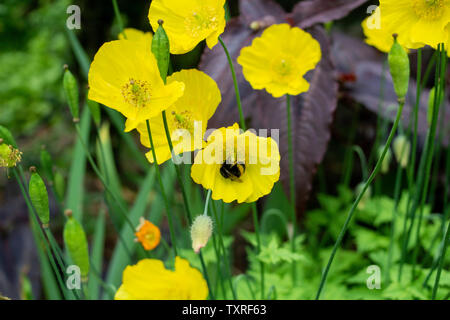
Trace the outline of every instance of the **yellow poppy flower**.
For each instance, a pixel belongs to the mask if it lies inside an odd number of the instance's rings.
[[[272,25],[263,32],[261,37],[254,39],[251,46],[242,49],[237,61],[243,68],[243,75],[255,90],[265,89],[275,97],[280,97],[286,94],[295,95],[305,92],[309,90],[309,84],[303,77],[307,72],[315,68],[321,57],[321,53],[320,44],[308,33],[299,28],[295,27],[292,28],[287,24]]]
[[[380,0],[380,9],[382,13],[383,25],[388,29],[398,34],[400,43],[404,43],[410,49],[418,48],[424,45],[429,45],[435,47],[440,43],[444,43],[448,38],[448,34],[444,31],[450,20],[450,0]]]
[[[125,28],[118,36],[119,40],[123,40],[142,41],[151,44],[153,36],[150,32],[144,32],[140,30],[132,28]]]
[[[162,261],[154,259],[145,259],[141,260],[135,265],[126,267],[123,273],[123,282],[115,296],[115,300],[203,300],[207,298],[208,294],[208,287],[200,271],[190,266],[188,261],[177,256],[175,260],[175,271],[166,269]]]
[[[161,236],[159,228],[149,221],[141,217],[140,223],[136,230],[135,237],[136,235],[136,241],[141,243],[145,250],[151,250],[155,248],[160,242]]]
[[[225,0],[153,0],[150,7],[149,14],[149,19],[153,30],[157,30],[159,20],[164,20],[164,28],[168,36],[170,43],[170,52],[174,54],[182,54],[191,51],[200,42],[206,39],[207,46],[211,49],[217,44],[218,38],[224,31],[226,25],[224,8]]]
[[[196,183],[201,184],[204,188],[212,190],[212,199],[217,200],[221,199],[225,202],[229,203],[235,200],[240,203],[245,202],[253,202],[261,197],[270,193],[275,182],[279,180],[280,170],[279,164],[280,156],[277,143],[271,138],[258,137],[250,131],[243,133],[235,123],[232,127],[217,129],[208,137],[207,144],[205,148],[197,153],[191,168],[191,177]]]
[[[104,44],[96,54],[90,68],[88,80],[90,88],[88,98],[120,112],[127,118],[125,128],[127,132],[137,127],[138,124],[159,114],[170,106],[183,95],[184,87],[183,83],[175,81],[165,86],[160,75],[156,60],[145,42],[126,40],[116,40]]]
[[[189,70],[183,70],[173,74],[167,78],[167,84],[182,82],[185,84],[184,95],[166,110],[166,116],[175,154],[197,150],[203,148],[203,139],[207,126],[208,121],[213,115],[221,100],[221,93],[215,81],[203,72],[193,69]],[[172,157],[168,143],[161,114],[149,120],[157,159],[157,163],[160,164],[168,160]],[[141,123],[137,128],[140,135],[141,143],[150,149],[150,145],[146,123]],[[153,163],[153,155],[151,151],[146,154],[148,160]]]

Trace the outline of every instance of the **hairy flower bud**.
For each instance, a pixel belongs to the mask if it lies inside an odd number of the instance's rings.
[[[393,142],[393,148],[395,157],[398,163],[404,168],[406,168],[409,162],[410,155],[411,151],[411,144],[408,139],[405,135],[398,135]]]
[[[404,100],[409,88],[410,70],[410,64],[408,54],[402,46],[398,43],[396,34],[394,37],[394,43],[389,54],[388,59],[390,68],[390,72],[392,76],[395,91],[399,100]]]
[[[213,224],[212,220],[209,216],[205,215],[198,215],[194,221],[191,227],[191,234],[192,244],[193,250],[197,253],[199,253],[200,249],[206,246],[207,243],[212,234]]]

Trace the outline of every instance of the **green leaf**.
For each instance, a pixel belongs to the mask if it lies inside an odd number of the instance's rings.
[[[29,192],[31,201],[40,219],[43,226],[46,227],[48,226],[50,215],[49,208],[48,195],[47,190],[45,184],[42,179],[38,173],[34,172],[31,176],[29,183]]]
[[[271,265],[277,264],[281,262],[285,262],[290,263],[304,259],[302,255],[293,252],[289,249],[284,247],[280,247],[277,240],[274,235],[271,240],[267,246],[262,246],[261,251],[258,256],[259,260],[267,264],[273,264]]]

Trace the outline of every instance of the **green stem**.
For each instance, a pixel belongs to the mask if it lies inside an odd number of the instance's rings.
[[[292,228],[291,243],[291,248],[292,252],[296,252],[295,243],[296,217],[296,205],[295,182],[294,155],[293,150],[292,127],[291,104],[291,99],[290,95],[286,95],[286,103],[287,121],[288,129],[287,127],[288,137],[288,143],[289,165],[289,174],[290,196],[290,208]],[[296,264],[294,261],[292,264],[292,272],[293,282],[296,283]]]
[[[338,249],[340,246],[357,207],[362,198],[372,182],[377,175],[381,167],[383,161],[389,149],[398,127],[401,117],[405,102],[401,100],[397,114],[396,119],[392,128],[389,136],[382,153],[376,164],[375,168],[355,201],[352,206],[349,212],[343,227],[341,230],[337,240],[332,250],[332,252],[322,276],[320,283],[319,288],[316,295],[316,300],[318,300],[325,284],[330,268]]]
[[[188,223],[192,226],[192,214],[190,210],[189,204],[189,200],[187,194],[183,181],[182,175],[178,166],[174,164],[178,182],[181,190],[186,211]],[[162,111],[162,117],[166,136],[169,146],[171,154],[173,155],[173,145],[170,132],[167,121],[166,112]],[[207,270],[201,250],[198,255],[201,263],[203,272],[209,289],[210,296],[214,301],[214,297]],[[149,125],[149,121],[147,121],[147,125]],[[154,152],[154,158],[156,156]],[[154,161],[156,162],[156,157]]]
[[[79,141],[80,141],[84,151],[91,166],[95,173],[101,181],[105,189],[112,197],[118,206],[120,212],[127,223],[134,232],[135,228],[132,223],[127,214],[127,210],[123,206],[117,195],[111,189],[105,178],[96,164],[91,155],[89,150],[86,145],[81,134],[78,124],[75,124],[75,126]]]
[[[219,41],[221,44],[227,57],[228,62],[232,76],[235,90],[237,104],[239,112],[240,124],[242,130],[246,131],[246,126],[244,117],[243,113],[241,100],[237,78],[232,59],[228,50],[223,40],[219,36]],[[253,202],[251,206],[252,208],[255,231],[257,236],[257,240],[258,254],[260,251],[261,245],[260,241],[258,216],[257,211],[256,204]],[[264,286],[265,288],[264,279],[265,281],[264,272],[264,263],[261,262],[260,265],[261,273],[260,271],[261,283],[261,294],[263,300],[264,298]]]
[[[252,212],[253,218],[256,237],[257,243],[257,249],[258,255],[261,251],[261,243],[259,227],[258,215],[256,205],[252,204]],[[265,298],[264,290],[265,292],[265,275],[264,264],[261,260],[260,263],[260,269],[261,289],[261,299]]]
[[[238,84],[236,74],[231,56],[225,44],[221,38],[220,36],[218,39],[222,46],[226,55],[232,76],[235,90],[238,109],[239,110],[240,124],[241,127],[245,132],[246,128],[245,121],[243,113],[242,106]]]
[[[371,151],[369,158],[370,166],[372,162],[377,155],[377,152],[381,141],[384,135],[385,131],[384,121],[382,121],[383,117],[381,117],[384,102],[385,94],[386,72],[388,68],[389,64],[387,58],[382,65],[382,70],[380,86],[380,98],[378,106],[376,132],[376,137],[375,142]]]
[[[232,294],[234,301],[235,299],[236,301],[237,297],[232,281],[232,273],[230,267],[230,261],[227,253],[226,250],[223,238],[223,228],[222,230],[223,225],[221,220],[218,216],[217,211],[213,202],[211,202],[211,204],[213,211],[214,217],[217,225],[219,241],[220,246],[223,253],[224,264],[226,265],[228,274],[228,280],[229,284]]]
[[[429,183],[429,178],[433,158],[438,117],[440,105],[439,103],[439,96],[441,91],[444,87],[445,71],[445,59],[446,61],[445,51],[442,45],[439,45],[439,59],[436,66],[435,85],[435,97],[432,122],[427,134],[427,138],[424,152],[422,155],[420,162],[418,176],[414,191],[414,196],[410,210],[408,210],[408,214],[411,218],[411,224],[403,242],[402,253],[402,258],[399,270],[399,281],[401,281],[403,265],[406,258],[407,249],[410,237],[415,221],[417,208],[419,211],[418,225],[416,231],[416,241],[418,241],[420,234],[421,223],[423,215],[423,207],[427,196]],[[414,276],[415,266],[414,260],[417,255],[417,247],[418,243],[416,243],[416,248],[414,248],[412,276]]]
[[[162,197],[166,208],[169,226],[170,235],[172,243],[174,254],[176,256],[178,255],[177,252],[176,240],[174,230],[173,223],[172,214],[165,190],[164,185],[161,178],[160,168],[157,162],[156,152],[154,146],[149,120],[146,120],[147,131],[149,136],[150,145],[153,157],[156,170],[156,176],[159,184]]]
[[[26,203],[29,210],[29,217],[34,221],[37,228],[41,237],[43,246],[55,275],[58,283],[63,294],[66,299],[70,299],[71,297],[65,288],[65,283],[61,277],[60,270],[65,270],[62,264],[57,266],[51,249],[49,240],[46,237],[42,228],[42,226],[37,217],[37,214],[30,200],[24,184],[21,179],[15,168],[12,169],[12,170]],[[54,256],[58,255],[56,251],[54,251]],[[37,241],[36,245],[40,245]]]
[[[442,243],[437,272],[433,289],[432,294],[432,300],[436,299],[437,292],[442,271],[444,264],[445,257],[450,237],[450,233],[449,231],[450,227],[450,223],[449,223],[446,230]]]

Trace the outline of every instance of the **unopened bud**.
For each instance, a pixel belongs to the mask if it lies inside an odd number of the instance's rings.
[[[397,35],[394,35],[394,43],[389,53],[388,59],[390,68],[390,72],[392,76],[395,91],[399,100],[403,102],[408,91],[409,86],[410,74],[410,64],[408,54],[402,46],[398,43],[397,39]]]
[[[386,154],[381,165],[381,173],[384,174],[388,173],[391,161],[392,161],[392,153],[390,149],[388,149]],[[380,158],[382,154],[384,149],[384,146],[380,146],[378,150],[378,155]]]
[[[191,234],[192,244],[193,250],[197,253],[199,253],[200,249],[206,246],[207,243],[212,234],[213,224],[212,220],[209,216],[205,215],[198,215],[194,221],[191,227]]]
[[[393,148],[395,157],[397,162],[404,168],[406,168],[409,162],[410,155],[411,151],[411,144],[405,135],[398,135],[393,142]]]

